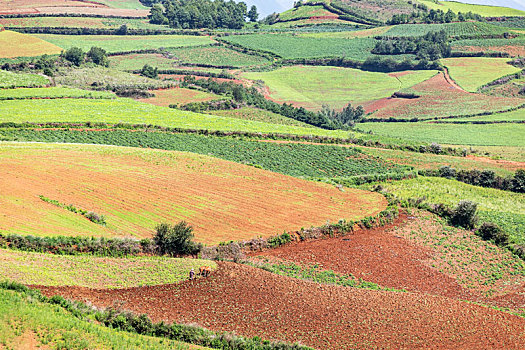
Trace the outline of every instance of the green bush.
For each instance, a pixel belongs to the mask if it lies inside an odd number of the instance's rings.
[[[477,234],[485,240],[489,240],[493,241],[498,245],[506,245],[509,240],[509,234],[504,231],[496,224],[488,222],[484,222],[481,226],[477,231]]]
[[[450,220],[451,225],[462,227],[468,229],[473,229],[478,219],[476,214],[477,208],[477,204],[471,201],[461,200],[458,205],[453,211]]]
[[[64,58],[77,66],[79,66],[84,62],[85,54],[81,48],[75,47],[73,47],[69,49],[64,53]]]
[[[171,225],[164,223],[159,224],[156,228],[156,233],[153,240],[156,245],[158,250],[161,255],[167,254],[171,256],[184,255],[195,255],[200,251],[202,247],[191,240],[194,238],[193,232],[193,228],[185,222],[183,221],[177,224]]]

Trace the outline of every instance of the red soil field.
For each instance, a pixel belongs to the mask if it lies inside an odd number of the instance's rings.
[[[428,80],[416,85],[410,89],[421,97],[412,99],[390,97],[362,104],[367,113],[375,112],[369,117],[376,118],[412,118],[416,117],[420,118],[441,117],[455,116],[467,114],[472,114],[489,111],[497,111],[506,110],[511,107],[516,107],[523,104],[523,99],[515,98],[498,97],[466,92],[455,84],[443,74],[441,73]]]
[[[74,287],[38,287],[47,296],[58,294],[65,297],[90,302],[99,307],[106,307],[123,302],[123,308],[139,313],[146,313],[155,321],[162,321],[198,324],[212,330],[233,332],[246,336],[260,336],[267,339],[276,339],[300,343],[322,349],[368,349],[372,348],[393,349],[522,349],[525,345],[525,319],[492,309],[443,297],[411,293],[375,291],[320,284],[281,276],[248,266],[231,263],[219,263],[219,269],[209,277],[179,284],[117,290],[97,290]]]
[[[489,51],[504,52],[508,53],[514,57],[521,56],[525,56],[525,47],[517,45],[516,46],[507,45],[503,46],[492,46],[488,47],[472,46],[461,46],[454,49],[460,49],[461,51],[474,52],[485,52]]]
[[[0,200],[3,204],[0,219],[0,231],[7,233],[46,235],[77,235],[150,237],[159,222],[175,223],[184,220],[194,227],[197,241],[209,244],[216,244],[222,241],[250,239],[260,235],[268,236],[305,227],[323,225],[327,220],[356,219],[376,214],[386,207],[386,200],[380,194],[353,189],[342,192],[331,185],[307,181],[235,163],[189,153],[79,145],[24,145],[3,146],[0,152]],[[79,215],[40,200],[39,195],[106,216],[107,226],[96,225]]]
[[[224,97],[196,90],[189,89],[183,88],[173,88],[171,89],[166,89],[152,90],[151,92],[155,94],[155,97],[151,98],[144,99],[140,99],[141,102],[143,102],[159,106],[168,107],[172,104],[180,104],[184,105],[193,102],[205,102],[220,99]]]
[[[51,14],[74,13],[101,15],[125,16],[136,17],[147,17],[149,10],[123,9],[113,9],[99,3],[86,0],[63,0],[59,1],[55,0],[11,0],[7,2],[0,2],[0,14],[19,14],[40,13]]]
[[[438,231],[440,227],[429,214],[419,214],[413,217],[402,214],[394,223],[384,227],[370,230],[362,230],[347,236],[292,244],[252,255],[259,257],[276,258],[303,264],[317,264],[323,268],[345,274],[351,274],[357,278],[376,283],[382,286],[414,292],[477,302],[509,308],[516,310],[525,309],[525,279],[510,272],[503,273],[499,282],[489,286],[483,285],[483,276],[478,275],[481,267],[469,261],[463,261],[462,270],[448,273],[440,271],[438,267],[451,262],[442,256],[442,252],[425,244],[424,240],[414,238],[409,240],[404,238],[423,227],[428,232]],[[491,249],[486,249],[482,254],[507,265],[509,260],[497,254]],[[458,279],[466,277],[465,275],[476,276],[477,285],[470,281],[470,288],[466,288],[458,283]],[[492,288],[496,290],[497,297],[488,297],[483,293]],[[467,231],[458,231],[460,236],[473,234]],[[470,249],[477,249],[473,243]]]

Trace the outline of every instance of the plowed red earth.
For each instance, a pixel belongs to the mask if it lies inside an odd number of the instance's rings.
[[[181,284],[116,290],[96,290],[74,287],[38,287],[48,296],[58,294],[68,298],[92,302],[95,306],[104,307],[110,306],[117,302],[124,302],[124,308],[140,313],[146,313],[156,321],[165,320],[170,322],[195,323],[215,331],[228,331],[247,336],[258,335],[268,339],[295,341],[321,349],[368,349],[372,348],[391,349],[522,349],[525,345],[525,319],[495,310],[447,298],[420,294],[366,290],[318,284],[276,275],[256,268],[230,263],[220,263],[219,269],[208,278],[185,282]]]

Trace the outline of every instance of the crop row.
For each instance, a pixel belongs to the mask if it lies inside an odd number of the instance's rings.
[[[49,80],[45,77],[40,75],[32,74],[13,73],[8,71],[0,70],[0,88],[5,88],[28,87],[40,87],[45,86],[49,84]]]
[[[482,22],[461,22],[459,23],[431,24],[406,24],[396,25],[383,35],[387,37],[399,37],[422,36],[430,32],[444,30],[450,37],[464,37],[468,36],[475,37],[490,35],[502,35],[510,30],[505,28]]]

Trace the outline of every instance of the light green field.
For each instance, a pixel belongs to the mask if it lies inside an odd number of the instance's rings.
[[[484,17],[515,16],[525,16],[525,12],[515,9],[503,7],[491,6],[479,5],[467,4],[454,1],[441,1],[437,4],[430,0],[417,0],[424,4],[431,9],[440,9],[446,13],[450,8],[454,12],[461,12],[465,13],[469,12],[469,11],[480,15]]]
[[[279,14],[279,18],[284,21],[288,21],[296,19],[302,19],[311,17],[324,16],[337,16],[337,15],[327,10],[322,6],[302,6],[297,8],[293,8],[287,11],[283,12]]]
[[[478,121],[487,121],[491,122],[496,121],[503,121],[520,122],[525,121],[525,109],[520,109],[515,111],[504,113],[492,114],[494,115],[481,116],[465,118],[449,119],[452,121],[467,121],[471,122]],[[525,98],[522,103],[525,104]]]
[[[38,98],[80,98],[103,99],[112,99],[116,97],[114,93],[105,91],[91,91],[79,89],[62,87],[51,87],[47,88],[29,88],[7,89],[0,90],[0,100],[6,100]]]
[[[469,124],[458,125],[458,124],[409,123],[366,123],[358,124],[358,129],[366,131],[372,131],[374,134],[430,143],[435,142],[441,144],[461,145],[484,146],[510,146],[525,147],[525,124],[487,124],[483,125]]]
[[[444,66],[448,68],[450,76],[463,88],[470,92],[475,92],[478,88],[503,76],[518,72],[522,70],[509,64],[508,65],[509,59],[505,58],[495,58],[473,57],[467,58],[449,58],[441,60]]]
[[[380,36],[384,34],[390,30],[394,26],[381,26],[383,27],[378,27],[367,29],[351,31],[326,32],[318,32],[306,33],[298,34],[302,37],[321,38],[342,38],[347,39],[360,38]]]
[[[16,292],[0,289],[0,347],[8,349],[20,349],[23,343],[28,348],[34,347],[44,349],[138,349],[172,349],[176,350],[191,349],[206,349],[201,347],[173,341],[163,338],[158,338],[115,330],[98,324],[90,320],[82,320],[74,316],[61,307],[37,301],[33,298]]]
[[[8,71],[0,70],[0,88],[30,87],[39,87],[48,85],[50,82],[48,78],[41,75],[33,74],[19,73],[15,73]]]
[[[369,101],[391,96],[395,91],[412,86],[430,78],[435,75],[437,71],[415,71],[404,74],[388,74],[376,72],[368,72],[355,69],[332,67],[298,66],[285,67],[269,72],[256,72],[242,73],[245,78],[255,80],[263,80],[270,90],[270,96],[280,102],[286,102],[314,110],[319,110],[323,104],[335,109],[341,109],[349,103],[356,105]]]
[[[257,121],[274,124],[278,124],[296,126],[304,127],[308,128],[312,128],[314,126],[289,118],[285,117],[279,114],[274,113],[270,111],[249,107],[243,107],[239,109],[229,110],[221,110],[213,111],[214,115],[241,119],[248,120]]]
[[[403,199],[416,198],[425,198],[425,202],[430,203],[443,203],[452,206],[456,206],[460,200],[469,200],[478,203],[479,216],[481,222],[494,222],[507,231],[517,243],[525,244],[525,196],[521,194],[489,188],[484,188],[470,185],[460,182],[443,178],[438,178],[418,177],[418,178],[382,184],[388,191]]]
[[[192,46],[210,44],[214,41],[208,36],[176,35],[163,35],[147,36],[133,35],[129,36],[113,35],[71,35],[39,34],[35,36],[64,49],[68,49],[72,47],[79,47],[87,52],[92,47],[100,47],[104,49],[108,52],[122,52],[135,50],[163,48]]]
[[[348,138],[349,132],[340,130],[326,130],[318,128],[307,128],[292,126],[272,124],[254,121],[200,114],[160,107],[135,101],[130,99],[117,98],[112,100],[21,100],[0,102],[0,122],[93,122],[116,123],[147,124],[188,129],[201,129],[227,131],[240,131],[270,133],[280,133],[302,135],[313,135],[339,137]]]
[[[240,52],[221,46],[207,46],[205,47],[194,47],[173,49],[167,50],[173,54],[180,63],[189,63],[210,65],[219,66],[228,66],[239,67],[268,64],[270,61],[262,56],[251,55]]]
[[[29,285],[62,286],[75,286],[104,289],[125,288],[176,283],[188,279],[189,273],[192,268],[198,270],[199,267],[204,265],[216,268],[216,263],[209,261],[197,259],[180,259],[156,257],[140,257],[118,258],[96,257],[87,255],[75,256],[66,256],[0,249],[0,274],[6,279]]]
[[[98,3],[103,4],[111,8],[124,9],[147,9],[149,8],[145,6],[138,0],[93,0],[93,1]]]

